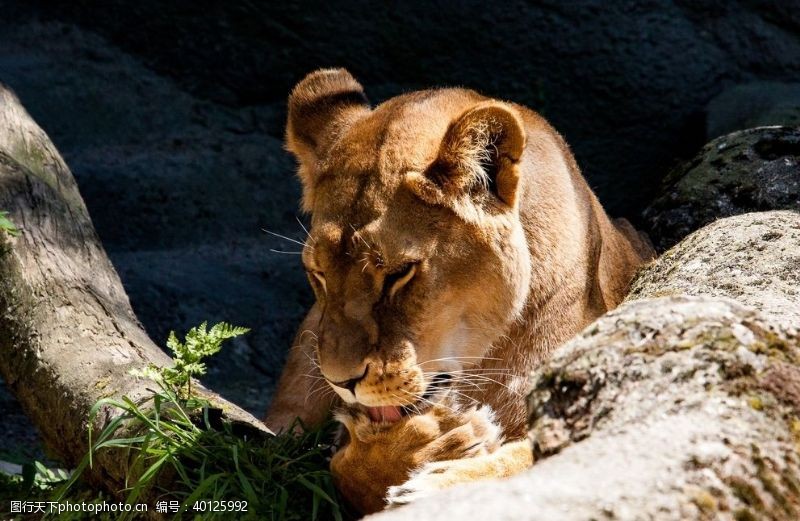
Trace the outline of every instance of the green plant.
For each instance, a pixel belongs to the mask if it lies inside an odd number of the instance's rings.
[[[311,431],[298,424],[287,433],[274,436],[250,435],[237,431],[236,426],[220,421],[218,413],[207,401],[191,394],[191,375],[205,373],[204,358],[218,351],[224,340],[245,333],[246,329],[220,324],[209,329],[203,324],[187,333],[184,343],[171,334],[168,343],[174,354],[174,366],[169,368],[148,367],[135,373],[151,378],[158,387],[149,398],[136,403],[126,396],[101,400],[90,410],[90,426],[102,408],[113,407],[121,412],[93,440],[90,429],[89,451],[70,480],[60,489],[57,499],[64,498],[99,451],[116,449],[130,455],[126,501],[131,504],[148,498],[151,507],[158,501],[178,501],[182,507],[176,518],[199,516],[203,519],[260,518],[281,520],[342,519],[342,512],[327,468],[330,444],[335,424],[331,422]],[[210,502],[247,502],[247,512],[197,510]]]
[[[132,375],[144,376],[165,384],[187,399],[191,398],[191,385],[192,377],[204,375],[207,368],[202,360],[220,351],[223,341],[248,333],[250,329],[241,327],[236,327],[224,322],[218,323],[207,331],[207,322],[203,322],[200,326],[190,329],[186,335],[184,342],[179,341],[174,331],[170,332],[167,343],[173,354],[174,367],[161,367],[151,365],[142,370],[133,370]]]
[[[37,460],[32,460],[22,465],[22,474],[8,474],[0,470],[0,517],[10,520],[14,519],[18,520],[37,519],[43,517],[39,514],[12,512],[11,502],[23,500],[29,503],[47,503],[53,500],[53,495],[56,489],[68,480],[69,476],[67,472],[61,469],[50,469]],[[69,499],[74,503],[99,503],[113,500],[101,492],[93,490],[87,486],[72,488]],[[75,521],[88,518],[85,512],[66,511],[57,515],[60,521]],[[117,518],[112,512],[101,512],[90,517],[97,521],[111,521]]]
[[[14,225],[8,217],[8,212],[4,211],[0,211],[0,230],[7,233],[12,236],[18,236],[20,233],[19,229]]]

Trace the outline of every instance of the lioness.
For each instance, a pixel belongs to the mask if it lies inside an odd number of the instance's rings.
[[[542,117],[521,105],[493,100],[466,89],[437,89],[404,94],[371,108],[359,83],[344,69],[317,70],[301,81],[290,94],[285,146],[297,157],[303,190],[302,208],[311,215],[311,229],[301,257],[317,300],[301,326],[266,421],[274,431],[287,427],[297,415],[309,425],[322,421],[337,403],[343,407],[338,416],[347,428],[350,442],[333,457],[332,470],[339,489],[363,512],[375,511],[388,502],[403,502],[458,482],[511,475],[532,464],[531,448],[526,439],[525,391],[528,374],[551,350],[621,301],[637,268],[654,255],[650,245],[626,222],[612,223],[586,183],[565,141]]]

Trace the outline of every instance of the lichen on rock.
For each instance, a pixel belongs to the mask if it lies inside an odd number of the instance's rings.
[[[530,396],[532,438],[552,421],[549,402],[569,400],[580,407],[562,403],[561,409],[581,411],[566,424],[580,424],[579,437],[586,440],[564,450],[554,468],[564,466],[565,460],[597,466],[620,457],[609,452],[621,451],[639,472],[607,466],[608,478],[595,496],[607,495],[613,512],[635,511],[640,517],[662,519],[699,519],[713,505],[721,518],[748,513],[758,519],[795,519],[800,498],[792,484],[799,478],[793,424],[797,416],[797,397],[776,384],[776,371],[784,374],[790,366],[772,352],[789,352],[794,359],[800,352],[797,330],[774,325],[760,313],[730,300],[704,297],[667,297],[629,302],[604,317],[566,345],[533,376],[534,389]],[[563,394],[563,376],[577,372],[588,376],[582,387]],[[585,363],[600,356],[604,358],[587,373]],[[658,512],[668,505],[677,517]],[[638,498],[635,491],[651,487],[651,491]],[[581,479],[561,475],[560,479]]]
[[[457,488],[383,516],[387,519],[558,519],[563,521],[593,519],[656,519],[660,520],[743,519],[793,520],[800,514],[800,459],[797,454],[797,411],[793,395],[769,383],[769,375],[786,363],[771,351],[800,353],[798,333],[773,324],[757,311],[729,299],[677,296],[629,302],[603,317],[564,346],[532,376],[533,390],[529,398],[531,437],[534,443],[561,438],[554,446],[536,448],[538,459],[531,470],[508,480],[479,483]],[[762,407],[751,407],[753,396],[759,397]]]
[[[673,170],[665,179],[663,193],[643,213],[650,234],[659,250],[667,249],[692,232],[717,219],[749,212],[784,209],[800,211],[800,127],[763,127],[734,132],[711,141],[690,161]]]
[[[626,300],[673,295],[703,295],[728,297],[760,310],[775,320],[800,327],[800,212],[785,211],[757,212],[722,219],[695,232],[662,255],[636,277]]]

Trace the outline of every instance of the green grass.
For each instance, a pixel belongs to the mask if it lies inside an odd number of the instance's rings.
[[[185,343],[170,335],[169,345],[175,355],[173,368],[150,367],[136,373],[151,378],[158,388],[145,400],[136,404],[127,397],[102,399],[90,411],[89,425],[93,424],[99,411],[108,407],[115,407],[120,413],[94,438],[90,430],[89,451],[69,480],[61,485],[55,495],[55,500],[68,500],[80,489],[80,476],[93,465],[95,456],[102,451],[117,450],[119,457],[129,457],[128,481],[123,493],[128,503],[147,502],[152,511],[157,501],[179,501],[182,510],[173,519],[211,519],[340,520],[345,516],[328,470],[331,442],[336,426],[332,420],[315,429],[307,429],[297,423],[299,434],[264,435],[255,431],[248,433],[222,420],[220,411],[206,401],[191,395],[191,379],[182,377],[188,370],[200,375],[206,369],[201,359],[216,352],[224,339],[242,334],[245,330],[222,324],[207,330],[205,324],[188,332]],[[210,501],[236,502],[224,506],[241,507],[246,500],[246,512],[198,512],[194,507]]]
[[[315,430],[305,430],[299,435],[282,434],[274,437],[255,439],[233,434],[229,428],[215,429],[203,421],[200,426],[178,412],[167,412],[163,407],[155,424],[156,410],[148,414],[138,406],[126,406],[123,418],[135,421],[140,413],[146,416],[145,424],[153,423],[136,436],[124,439],[100,436],[93,444],[93,453],[115,447],[130,449],[135,453],[132,469],[141,477],[129,482],[125,502],[145,501],[153,511],[156,501],[179,501],[182,511],[174,519],[266,519],[281,520],[338,519],[353,517],[341,509],[328,470],[329,442],[336,426],[332,421]],[[8,509],[12,500],[89,502],[118,501],[102,492],[92,489],[80,480],[81,472],[89,465],[88,457],[69,479],[65,474],[50,470],[37,463],[25,466],[24,476],[10,476],[0,472],[0,504],[4,509],[2,519],[10,519]],[[220,512],[203,514],[192,509],[195,501],[238,501],[247,500],[247,513]],[[71,513],[55,517],[66,520],[85,519],[88,514]],[[125,519],[119,514],[106,513],[91,519]],[[173,479],[158,481],[158,475],[172,475]],[[39,519],[19,515],[15,519]]]
[[[38,461],[33,461],[24,465],[22,475],[10,475],[0,472],[0,517],[5,520],[10,519],[27,521],[41,519],[41,514],[11,514],[11,501],[44,502],[53,501],[54,491],[65,483],[69,475],[63,470],[51,470]],[[114,500],[103,493],[92,489],[85,485],[73,487],[69,499],[73,502],[95,503]],[[88,518],[86,514],[71,512],[57,516],[60,521],[74,521]],[[99,521],[112,521],[116,518],[110,513],[102,513],[90,518]]]
[[[89,426],[93,425],[100,408],[114,407],[120,412],[93,440],[91,426],[89,432],[89,451],[71,476],[52,470],[37,462],[25,465],[22,477],[0,473],[0,508],[10,510],[11,500],[37,501],[115,502],[121,494],[127,503],[147,502],[151,512],[158,501],[179,501],[181,511],[171,519],[263,519],[281,521],[352,518],[341,506],[328,469],[332,440],[336,426],[332,420],[312,430],[298,424],[286,433],[270,437],[254,431],[248,434],[222,420],[220,410],[192,394],[192,377],[204,374],[206,369],[204,359],[218,352],[225,340],[244,334],[248,330],[221,323],[208,329],[205,323],[188,332],[183,343],[172,332],[166,344],[173,352],[173,366],[164,368],[153,366],[142,368],[132,373],[153,380],[157,389],[145,400],[135,403],[127,397],[100,400],[90,411]],[[93,466],[95,455],[106,450],[117,450],[115,457],[127,458],[129,465],[126,486],[113,497],[91,488],[81,481],[82,473]],[[216,501],[239,509],[246,500],[246,512],[196,510],[194,506]],[[108,513],[99,515],[73,513],[59,515],[57,519],[126,519],[124,515]],[[0,232],[16,236],[20,233],[4,212],[0,212]],[[39,515],[15,515],[0,510],[3,519],[39,519]]]
[[[331,422],[318,429],[264,438],[236,434],[227,422],[217,428],[210,417],[208,404],[201,405],[198,415],[191,414],[192,402],[187,408],[170,388],[162,388],[152,397],[152,407],[135,404],[129,400],[103,400],[94,408],[93,415],[104,405],[111,405],[124,411],[92,443],[92,449],[62,491],[64,497],[82,471],[92,464],[92,456],[99,451],[115,448],[130,451],[133,456],[125,502],[133,503],[147,499],[152,508],[156,501],[179,501],[184,512],[175,518],[194,518],[196,501],[247,501],[247,514],[237,514],[237,518],[247,517],[278,520],[343,519],[328,469],[329,444],[335,425]],[[114,437],[116,432],[127,421],[142,427],[135,435],[123,438]],[[204,519],[230,519],[230,512],[205,513]]]

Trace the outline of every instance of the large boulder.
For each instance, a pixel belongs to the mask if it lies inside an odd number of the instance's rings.
[[[792,309],[800,289],[796,273],[785,269],[800,256],[800,214],[785,211],[731,217],[697,232],[642,271],[635,284],[632,298],[601,318],[555,352],[552,358],[532,375],[529,400],[530,434],[537,461],[531,470],[510,479],[462,486],[376,517],[381,520],[475,518],[506,520],[654,519],[659,520],[794,520],[800,516],[800,459],[796,450],[800,439],[800,336]],[[735,296],[747,304],[736,301],[723,295]]]
[[[783,209],[800,211],[800,127],[763,127],[734,132],[711,141],[691,160],[671,172],[665,180],[663,193],[643,212],[648,231],[657,248],[663,250],[671,246],[693,231],[719,218],[750,212]]]
[[[796,451],[800,397],[800,340],[790,332],[772,328],[759,313],[727,299],[704,297],[669,297],[629,302],[605,316],[563,347],[534,376],[530,398],[531,430],[537,461],[532,469],[508,480],[483,482],[455,488],[409,506],[375,516],[382,521],[434,519],[555,520],[615,519],[619,520],[762,519],[796,519],[800,511],[800,460]]]

